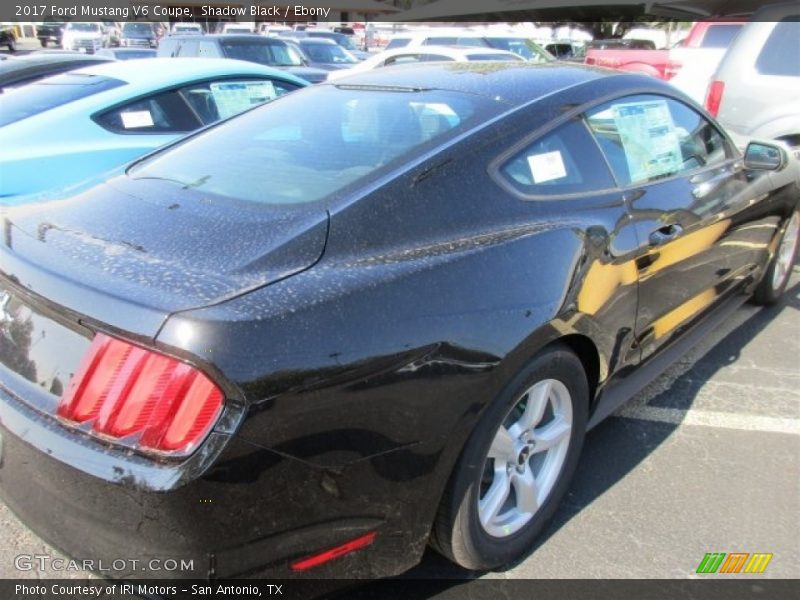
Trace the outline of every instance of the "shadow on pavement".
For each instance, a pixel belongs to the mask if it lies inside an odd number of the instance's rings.
[[[523,562],[563,526],[632,471],[674,432],[679,425],[649,421],[645,427],[640,420],[612,418],[601,423],[587,435],[581,459],[571,488],[549,526],[543,532],[530,552],[519,562],[508,567],[513,568]],[[685,410],[691,407],[701,388],[718,372],[739,360],[742,349],[751,341],[783,310],[800,310],[800,283],[795,279],[777,305],[759,310],[726,334],[685,372],[669,383],[666,389],[649,400],[648,405],[664,405],[669,399],[669,406]],[[403,592],[396,597],[412,598],[426,598],[442,594],[447,597],[463,597],[469,594],[470,581],[481,577],[484,573],[465,570],[453,564],[430,548],[419,565],[395,579],[398,585],[388,586],[378,584],[373,590],[368,583],[360,589],[356,597],[365,599],[394,597],[389,591],[395,588]],[[541,578],[548,578],[548,572],[541,572]],[[422,586],[412,580],[426,580]],[[670,378],[669,373],[660,378]],[[409,585],[403,590],[403,582]]]

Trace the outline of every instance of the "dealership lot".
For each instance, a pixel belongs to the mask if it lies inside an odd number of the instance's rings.
[[[361,94],[347,110],[330,111],[334,126],[339,114],[345,115],[340,127],[319,127],[314,95],[355,93],[347,87],[315,86],[270,109],[264,124],[251,115],[226,126],[230,130],[213,140],[213,132],[185,145],[192,160],[182,160],[178,151],[131,171],[126,184],[132,188],[105,190],[109,202],[83,199],[73,204],[54,205],[46,223],[37,222],[38,217],[10,208],[7,222],[23,233],[46,231],[37,238],[43,262],[55,273],[68,273],[74,265],[87,266],[75,280],[106,294],[102,283],[106,272],[135,273],[142,290],[152,297],[154,292],[174,295],[163,309],[164,320],[150,327],[132,323],[135,294],[119,295],[119,305],[97,302],[103,310],[83,303],[90,295],[64,300],[64,289],[45,292],[25,283],[54,304],[86,316],[101,324],[89,327],[100,332],[90,347],[86,336],[69,335],[75,347],[60,348],[49,362],[36,355],[54,348],[52,332],[62,332],[63,325],[47,320],[41,334],[47,342],[36,349],[40,336],[12,327],[34,318],[25,316],[28,303],[0,280],[0,333],[5,334],[11,345],[0,346],[0,366],[22,375],[26,385],[19,398],[38,398],[39,386],[49,391],[48,410],[76,426],[88,423],[87,433],[106,440],[113,438],[116,450],[132,449],[133,455],[119,459],[119,464],[131,465],[132,481],[137,482],[133,456],[164,453],[182,458],[170,464],[187,470],[191,461],[182,459],[192,454],[195,474],[203,473],[192,485],[177,484],[175,491],[153,485],[140,503],[122,487],[76,473],[69,464],[83,470],[83,465],[91,464],[92,451],[71,462],[68,453],[60,456],[67,465],[36,454],[35,456],[11,432],[51,454],[47,433],[33,428],[35,418],[14,429],[13,413],[0,412],[0,486],[11,507],[25,515],[25,522],[36,530],[46,532],[58,544],[89,559],[120,562],[154,557],[155,548],[171,548],[182,537],[214,540],[197,548],[202,573],[212,551],[218,577],[250,572],[246,559],[267,556],[278,569],[270,575],[281,578],[286,560],[290,562],[312,545],[324,547],[322,538],[306,541],[302,535],[291,533],[295,547],[275,532],[294,532],[298,521],[305,526],[318,509],[321,516],[312,517],[327,528],[337,515],[372,514],[385,498],[386,504],[404,506],[397,516],[386,516],[388,524],[370,526],[371,531],[347,544],[367,539],[373,548],[349,559],[337,559],[332,571],[346,576],[355,573],[374,577],[396,571],[393,557],[412,556],[431,521],[416,527],[421,515],[431,513],[439,494],[431,492],[415,462],[430,473],[427,456],[454,458],[462,447],[454,426],[440,426],[438,436],[422,431],[428,415],[439,403],[441,415],[456,415],[445,403],[461,398],[459,387],[446,387],[463,381],[441,370],[421,371],[473,364],[449,355],[450,347],[483,350],[486,355],[503,335],[512,339],[526,331],[521,324],[496,319],[497,334],[475,334],[468,342],[460,339],[469,329],[481,329],[482,315],[495,313],[483,309],[498,306],[539,306],[561,303],[557,292],[574,283],[576,306],[581,317],[601,315],[611,326],[601,328],[609,337],[598,345],[600,357],[613,357],[620,348],[649,354],[648,344],[665,344],[664,336],[689,317],[684,312],[708,301],[709,292],[728,288],[710,283],[712,275],[720,281],[740,281],[757,250],[761,260],[769,238],[763,231],[774,231],[777,204],[769,208],[772,221],[757,222],[766,215],[767,202],[751,209],[753,203],[768,198],[781,202],[780,218],[789,210],[795,211],[779,252],[773,288],[761,286],[755,297],[765,302],[765,290],[778,294],[787,286],[786,296],[766,310],[748,304],[740,308],[708,338],[587,436],[579,469],[565,496],[577,456],[571,435],[583,437],[582,416],[587,394],[576,377],[582,365],[572,356],[557,358],[558,349],[545,350],[531,369],[540,380],[522,395],[510,388],[497,396],[497,387],[471,385],[472,406],[480,406],[487,398],[498,398],[480,418],[485,431],[473,435],[455,471],[436,469],[441,485],[450,480],[445,498],[460,512],[466,507],[479,532],[506,535],[509,544],[518,546],[512,554],[515,559],[530,546],[531,552],[503,572],[468,572],[429,550],[420,564],[400,577],[401,587],[414,578],[421,589],[418,598],[485,597],[481,590],[492,581],[561,578],[602,580],[615,578],[665,579],[694,579],[712,552],[770,557],[760,574],[736,575],[737,578],[796,578],[800,575],[797,558],[800,549],[800,267],[791,269],[800,216],[792,203],[797,196],[797,186],[780,196],[774,190],[782,176],[796,175],[797,171],[786,169],[786,156],[778,147],[753,145],[748,149],[744,170],[776,170],[774,179],[717,166],[735,159],[714,127],[695,123],[696,113],[671,97],[654,103],[654,98],[637,99],[635,109],[648,112],[651,122],[668,128],[648,127],[641,137],[648,144],[628,147],[622,138],[627,130],[643,132],[627,112],[630,96],[619,95],[608,106],[591,106],[584,115],[586,128],[564,122],[534,141],[521,140],[493,164],[499,165],[496,173],[483,168],[498,151],[480,143],[486,154],[463,162],[435,162],[424,174],[451,164],[433,177],[441,190],[434,190],[429,182],[411,194],[422,209],[430,209],[431,199],[442,200],[438,212],[429,212],[430,222],[418,232],[408,203],[378,204],[376,209],[361,213],[357,210],[327,212],[327,223],[324,223],[325,214],[312,223],[309,217],[308,232],[299,226],[285,235],[307,241],[307,252],[293,252],[299,262],[291,265],[298,277],[283,287],[266,273],[256,289],[266,292],[248,296],[247,303],[237,304],[239,292],[249,288],[234,276],[219,295],[212,289],[194,295],[181,293],[181,285],[196,281],[194,267],[200,274],[220,256],[242,256],[242,263],[270,269],[279,256],[270,256],[264,248],[289,246],[282,240],[274,244],[259,239],[258,262],[235,239],[249,231],[242,223],[227,221],[220,225],[219,239],[234,239],[230,248],[222,244],[204,253],[201,244],[193,246],[191,253],[181,254],[163,240],[183,239],[180,235],[173,238],[174,227],[159,228],[166,222],[156,210],[183,210],[169,217],[182,226],[195,216],[206,219],[205,208],[191,203],[194,194],[222,193],[243,201],[262,202],[266,197],[276,199],[275,204],[296,202],[298,197],[313,201],[315,198],[316,176],[324,185],[320,189],[340,190],[322,177],[338,177],[353,172],[357,181],[424,142],[468,122],[481,112],[465,104],[435,97],[435,101],[388,110],[395,98],[374,100],[375,111],[367,95],[371,80],[385,85],[380,75],[364,75]],[[424,256],[410,255],[407,261],[420,263],[421,269],[408,269],[412,277],[394,278],[392,269],[397,269],[377,241],[359,231],[377,230],[394,221],[410,225],[393,243],[397,248],[415,248],[424,239],[454,240],[454,231],[463,235],[456,239],[474,239],[470,218],[476,221],[486,205],[485,197],[510,200],[507,210],[517,210],[519,197],[532,198],[545,194],[592,193],[644,182],[652,185],[643,196],[632,199],[626,217],[639,245],[636,261],[628,260],[620,269],[618,295],[602,295],[605,283],[610,282],[617,269],[603,270],[609,265],[600,259],[583,273],[554,265],[555,274],[538,266],[529,271],[518,271],[531,255],[557,259],[574,255],[575,249],[553,243],[542,245],[509,261],[510,253],[499,259],[489,250],[474,253],[477,258],[429,265]],[[400,370],[431,395],[414,394],[415,387],[382,388],[383,379],[372,388],[361,384],[356,393],[337,397],[334,386],[310,387],[310,397],[288,398],[279,395],[295,389],[274,374],[303,373],[312,367],[322,373],[322,364],[332,369],[322,375],[324,381],[337,381],[330,373],[354,360],[338,348],[317,348],[318,338],[366,347],[375,340],[359,340],[348,314],[350,303],[340,310],[340,298],[357,298],[361,308],[352,312],[366,316],[361,328],[363,336],[381,338],[386,348],[370,352],[370,360],[438,343],[445,351],[425,355],[425,360]],[[0,500],[0,578],[48,579],[95,576],[71,563],[65,572],[61,555],[37,537]],[[182,314],[195,309],[186,307],[225,304],[218,299],[237,298],[230,304],[259,323],[245,341],[240,334],[245,328],[227,327],[225,333],[235,344],[221,343],[218,335],[200,339]],[[475,543],[457,544],[462,534],[456,525],[465,521],[451,518],[447,501],[442,504],[432,537],[444,554],[471,568],[487,568],[502,562],[489,551],[465,559],[454,550],[491,547],[493,540],[477,537]],[[270,307],[284,293],[290,305],[304,308],[305,294],[316,297],[344,279],[336,268],[348,276],[364,265],[351,262],[352,255],[377,258],[365,262],[376,280],[385,279],[388,285],[364,286],[355,276],[351,287],[310,304],[313,310],[290,310],[278,325],[277,315],[264,318],[260,301],[269,300]],[[615,205],[595,221],[595,225],[578,228],[582,239],[592,244],[588,257],[600,256],[599,248],[605,248],[603,256],[623,256],[631,250],[615,246],[630,238],[615,228],[612,236],[604,234],[618,224],[625,209]],[[568,475],[555,493],[561,499],[554,519],[531,546],[512,526],[528,519],[550,492],[550,471],[557,474],[567,463]],[[258,403],[267,397],[262,389],[247,388],[251,381],[275,383],[277,399],[272,413],[261,412],[261,419],[241,421],[219,418],[235,404],[227,389],[219,389],[223,381]],[[197,445],[205,443],[207,448],[217,439],[210,432],[217,418],[221,424],[219,432],[240,432],[227,443],[240,471],[231,471],[223,459],[214,472],[200,458]],[[163,356],[164,349],[139,347],[130,339],[116,339],[114,331],[135,333],[196,358],[200,356],[221,373],[216,382],[202,367],[182,364],[181,357]],[[423,317],[404,318],[405,313],[415,311],[420,289],[440,289],[462,298],[467,309],[458,313],[450,302],[432,303]],[[489,294],[480,302],[484,291],[466,281],[495,281],[484,287],[502,289],[510,278],[482,273],[482,264],[509,265],[509,270],[521,275],[514,279],[524,284],[509,287],[501,301]],[[482,218],[487,232],[505,233],[510,223],[515,231],[532,218],[530,215],[487,210]],[[133,105],[120,107],[122,116],[136,115],[131,127],[168,127],[153,116],[161,117],[160,105],[141,106],[138,95]],[[67,231],[67,250],[83,251],[88,246],[73,230],[101,241],[103,261],[110,255],[111,269],[96,259],[97,253],[62,261],[63,254],[54,251]],[[204,102],[195,107],[196,95],[181,97],[200,122],[197,110],[214,108],[218,118],[231,101],[225,90],[209,87]],[[63,383],[55,374],[49,380],[44,373],[78,373],[64,357],[90,356],[95,367],[80,376],[70,375],[74,392],[63,392]],[[652,131],[669,131],[673,141],[669,164],[646,169],[656,154]],[[509,102],[527,102],[533,93],[522,85],[522,77],[509,86],[499,68],[492,89],[501,98],[499,90],[510,88]],[[269,181],[268,194],[255,185],[244,185],[246,177],[225,179],[230,173],[258,173],[267,158],[274,172],[261,181]],[[261,147],[249,138],[272,123],[278,132],[293,124],[299,139],[281,134],[257,136]],[[481,174],[471,182],[471,195],[457,208],[443,200],[454,201],[465,187],[463,174]],[[381,555],[394,533],[409,538],[405,551]],[[194,424],[181,430],[176,416],[187,406],[217,416],[205,420],[194,413],[181,422]],[[684,198],[684,209],[704,222],[694,233],[687,228],[686,214],[673,205],[677,198]],[[625,336],[651,329],[638,321],[663,315],[652,322],[652,337],[640,336],[629,347]],[[200,400],[192,403],[188,393],[179,396],[166,395],[199,382]],[[138,202],[151,197],[163,198],[166,192],[186,201],[161,204]],[[324,414],[351,413],[360,416],[361,410],[344,411],[342,408],[365,406],[364,417],[355,420],[349,414],[339,421]],[[394,331],[399,323],[425,323],[424,332]],[[386,331],[375,320],[383,313],[400,315]],[[6,105],[33,105],[25,99],[26,91],[15,91]],[[304,279],[302,275],[324,257],[330,270],[317,269],[311,273],[320,279]],[[434,82],[445,81],[445,74],[422,65],[414,78],[433,72]],[[772,188],[757,198],[749,183],[769,181]],[[3,254],[23,257],[28,249],[7,243]],[[560,99],[551,103],[554,113],[544,112],[541,123],[554,122],[555,108],[566,106]],[[413,498],[416,489],[428,491],[425,501],[415,510]],[[595,380],[594,352],[582,368]],[[177,381],[154,389],[145,388],[141,381]],[[699,172],[719,175],[725,186],[698,177]],[[336,468],[343,467],[348,476],[334,478],[334,486],[326,480]],[[675,262],[674,249],[701,261]],[[110,369],[114,356],[124,356],[126,368]],[[676,181],[692,185],[692,194],[681,196]],[[291,339],[300,352],[273,342],[272,339]],[[86,391],[103,379],[104,394],[93,395]],[[33,375],[28,375],[28,362],[15,362],[15,353],[31,359]],[[431,442],[451,436],[447,452]],[[301,465],[289,478],[283,476],[285,464]],[[431,388],[424,378],[434,374],[443,387]],[[574,105],[601,96],[578,93]],[[146,262],[131,258],[130,249],[148,254]],[[322,360],[308,360],[302,356],[314,347]],[[257,85],[259,102],[275,97]],[[533,296],[523,289],[532,282],[542,285]],[[182,62],[171,57],[154,58],[176,67]],[[96,217],[91,207],[117,207]],[[229,349],[252,346],[248,353],[255,360]],[[382,136],[397,143],[383,147],[374,143]],[[373,362],[365,372],[383,371],[383,363]],[[342,432],[369,431],[372,436],[345,436]],[[253,553],[248,545],[255,539],[266,542]],[[409,458],[398,450],[420,444]],[[512,412],[492,411],[512,400]],[[258,215],[264,224],[274,218],[269,210]],[[282,458],[271,465],[264,457],[270,452]],[[461,489],[477,496],[468,496],[469,502],[458,500]],[[442,331],[431,331],[426,323],[442,323]],[[313,557],[292,563],[313,567]],[[380,585],[363,586],[381,597]],[[531,421],[535,406],[543,401],[539,416]],[[165,277],[153,264],[170,266]],[[3,262],[2,275],[17,275]],[[312,487],[315,473],[322,479],[319,489]],[[498,489],[506,489],[498,505],[494,500]],[[154,498],[158,510],[148,511],[147,502]],[[168,414],[152,407],[179,407]],[[483,474],[464,467],[485,465]],[[485,356],[469,360],[486,367]],[[316,408],[300,416],[296,407]],[[257,419],[259,411],[247,411],[247,419]],[[495,184],[499,183],[510,198],[503,198]],[[350,113],[367,116],[351,123]],[[56,127],[34,127],[35,132],[59,129]],[[736,204],[751,193],[750,204]],[[556,433],[565,424],[568,438]],[[464,223],[455,217],[463,206]],[[340,324],[329,315],[344,314]],[[655,87],[650,91],[658,97],[664,90]],[[707,241],[698,251],[692,242]],[[545,158],[557,158],[556,169]],[[397,75],[398,89],[407,84]],[[270,339],[268,351],[263,352],[264,340]],[[454,156],[470,154],[472,146]],[[141,571],[172,571],[141,567]],[[218,158],[238,156],[229,163]],[[720,220],[730,208],[731,219]],[[375,141],[363,131],[376,132]],[[357,560],[367,566],[358,572]],[[348,451],[358,459],[343,458]],[[180,184],[180,193],[168,187]],[[59,224],[51,234],[50,222]],[[158,469],[173,468],[159,462]],[[637,147],[650,149],[644,156]],[[422,175],[410,182],[416,187]],[[449,293],[437,294],[440,299],[448,298]],[[315,332],[305,339],[302,331]],[[102,109],[115,112],[118,105]],[[347,446],[336,446],[347,437]],[[502,507],[511,507],[501,518]],[[186,46],[196,42],[187,36]],[[569,461],[561,449],[569,449]],[[356,507],[358,498],[366,508]],[[173,90],[175,96],[188,90]],[[579,143],[594,138],[594,144]],[[25,135],[14,135],[17,139],[28,139]],[[121,117],[122,129],[129,127]],[[630,327],[636,314],[636,328]]]
[[[762,310],[746,304],[719,330],[632,400],[617,416],[599,425],[587,438],[579,470],[569,495],[533,554],[510,570],[483,577],[532,578],[691,578],[706,552],[768,552],[774,555],[762,577],[800,578],[797,557],[800,553],[800,440],[800,267],[796,266],[794,276],[781,304]],[[25,528],[4,506],[0,506],[0,578],[84,577],[86,573],[34,568],[19,572],[15,567],[16,556],[41,554],[55,556],[53,550]],[[405,576],[474,578],[429,550],[423,563]],[[436,586],[435,591],[445,598],[453,594]]]

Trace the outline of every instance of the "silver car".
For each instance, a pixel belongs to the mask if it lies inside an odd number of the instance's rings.
[[[739,33],[720,63],[709,86],[706,97],[706,107],[737,140],[743,142],[749,138],[780,139],[800,152],[800,56],[800,4],[793,2],[767,6],[759,10]]]

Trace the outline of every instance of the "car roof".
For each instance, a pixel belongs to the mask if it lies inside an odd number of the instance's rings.
[[[38,53],[19,56],[11,56],[0,64],[0,75],[8,72],[26,69],[34,70],[38,67],[45,67],[53,65],[66,65],[75,62],[81,62],[85,63],[96,62],[100,64],[107,63],[108,59],[82,53],[71,53],[67,52],[59,53],[49,53]]]
[[[369,87],[448,90],[474,94],[496,99],[515,105],[521,105],[553,92],[601,78],[631,76],[627,73],[579,65],[559,63],[534,64],[524,61],[486,62],[415,63],[410,65],[399,65],[384,69],[380,68],[353,74],[325,85],[334,85],[342,87]],[[642,83],[655,85],[653,78],[641,76]]]
[[[298,79],[285,71],[246,61],[218,58],[157,58],[136,59],[123,62],[113,62],[81,68],[71,72],[79,74],[103,76],[122,80],[131,85],[143,85],[154,88],[204,77],[224,76],[233,72],[247,74],[272,76],[292,81]]]

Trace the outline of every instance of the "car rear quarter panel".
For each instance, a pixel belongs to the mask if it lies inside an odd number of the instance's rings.
[[[365,506],[394,526],[394,533],[421,548],[450,470],[479,415],[517,370],[545,345],[564,336],[583,337],[596,346],[599,377],[627,364],[637,356],[630,351],[636,303],[635,273],[631,254],[637,247],[621,193],[531,202],[510,194],[489,175],[489,162],[544,124],[566,118],[589,91],[545,102],[512,116],[424,160],[355,201],[331,207],[331,227],[327,248],[320,262],[304,272],[228,302],[170,317],[156,343],[190,352],[217,366],[242,391],[250,410],[237,435],[242,440],[328,473],[340,499],[358,500],[356,504],[341,503],[342,512]],[[369,478],[353,478],[347,474],[368,465]],[[281,526],[290,530],[297,515],[285,514]]]

